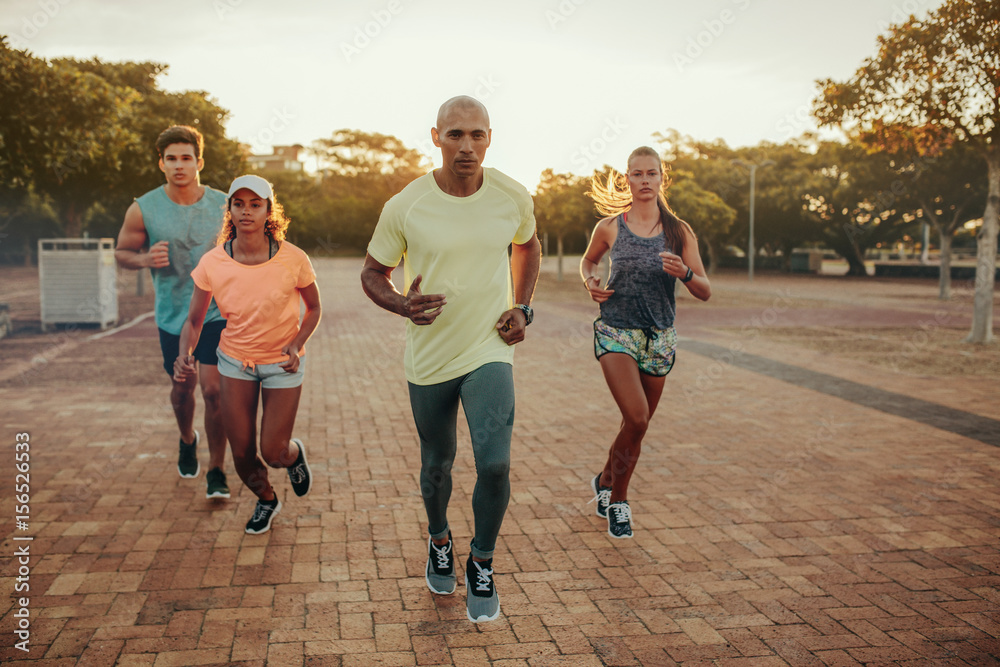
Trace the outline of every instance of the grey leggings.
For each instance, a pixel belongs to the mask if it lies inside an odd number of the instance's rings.
[[[456,454],[456,430],[458,405],[461,400],[471,435],[477,478],[472,500],[475,533],[471,548],[472,556],[491,559],[509,499],[510,442],[514,417],[514,393],[512,367],[509,363],[496,362],[487,364],[458,378],[434,385],[409,385],[410,402],[420,441],[421,457],[420,485],[428,520],[431,537],[439,538],[448,536],[447,508],[452,490],[451,470]]]

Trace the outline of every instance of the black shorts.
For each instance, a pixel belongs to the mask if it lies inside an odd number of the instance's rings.
[[[204,323],[199,340],[193,355],[198,362],[208,365],[218,365],[217,351],[221,334],[227,323],[223,320]],[[172,378],[174,371],[174,363],[179,355],[179,348],[180,336],[171,334],[159,328],[159,336],[164,369]]]

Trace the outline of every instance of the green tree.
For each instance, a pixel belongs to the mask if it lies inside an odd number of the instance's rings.
[[[692,176],[684,172],[674,172],[671,184],[667,192],[668,200],[671,207],[680,218],[691,224],[699,240],[699,246],[708,258],[708,271],[712,272],[716,266],[719,249],[724,245],[736,217],[736,211],[722,200],[716,193],[703,189]]]
[[[568,237],[587,238],[598,218],[591,199],[585,195],[590,185],[590,178],[564,173],[556,173],[551,169],[547,169],[542,172],[533,200],[536,222],[540,234],[548,234],[556,238],[557,244],[557,279],[561,281],[563,277],[564,240]]]
[[[916,217],[903,201],[886,202],[879,195],[891,187],[894,178],[889,157],[881,154],[872,155],[858,142],[846,144],[828,141],[820,144],[814,157],[812,171],[805,195],[809,211],[817,222],[825,244],[848,262],[848,276],[867,276],[864,262],[866,252],[880,243],[891,242],[901,237],[903,228],[912,224]]]
[[[327,219],[314,225],[315,243],[328,250],[340,249],[365,250],[385,202],[416,178],[426,173],[429,167],[423,155],[416,150],[406,146],[395,136],[345,129],[333,133],[331,137],[314,142],[310,150],[320,161],[322,177],[315,204]]]
[[[154,140],[163,129],[176,123],[197,126],[206,139],[203,181],[223,190],[243,166],[243,155],[237,143],[225,136],[224,123],[228,113],[202,92],[168,92],[158,89],[158,80],[167,66],[154,63],[108,63],[95,59],[83,61],[59,59],[50,62],[11,48],[0,38],[0,96],[19,103],[0,106],[0,212],[14,229],[10,235],[21,240],[27,253],[41,235],[79,236],[84,231],[101,236],[115,233],[132,198],[164,182],[158,167]],[[52,208],[59,225],[54,229],[40,225],[37,211]]]
[[[822,124],[838,124],[855,133],[867,144],[878,149],[893,151],[907,150],[932,157],[954,143],[965,143],[986,162],[988,194],[977,246],[977,271],[972,328],[967,340],[982,344],[993,340],[992,315],[1000,205],[1000,21],[1000,4],[992,0],[948,0],[921,20],[912,16],[904,24],[892,26],[879,40],[878,54],[867,59],[850,80],[840,83],[828,79],[818,82],[821,92],[814,105],[814,113]]]
[[[956,233],[968,222],[979,217],[987,190],[986,175],[968,144],[960,143],[945,149],[936,156],[916,156],[894,158],[896,178],[890,190],[880,194],[880,200],[890,205],[900,200],[909,200],[912,208],[919,209],[924,220],[928,221],[938,233],[940,254],[939,299],[946,300],[950,298],[951,278],[952,240]]]
[[[0,41],[0,95],[7,100],[17,100],[17,104],[4,104],[0,119],[2,152],[0,156],[0,177],[9,203],[14,205],[31,190],[53,202],[66,235],[77,236],[82,230],[82,221],[90,206],[105,196],[115,183],[123,151],[137,144],[138,138],[127,124],[139,96],[137,92],[61,61],[49,63],[8,47],[5,41]]]

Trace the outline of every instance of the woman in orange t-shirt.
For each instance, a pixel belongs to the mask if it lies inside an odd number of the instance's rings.
[[[321,303],[314,270],[305,252],[283,239],[289,222],[275,198],[270,184],[260,176],[247,175],[236,178],[230,187],[220,244],[204,255],[192,274],[195,285],[187,320],[180,336],[180,355],[174,365],[175,378],[182,379],[195,371],[193,352],[209,305],[213,297],[227,322],[218,347],[223,424],[232,449],[235,468],[242,481],[259,499],[245,530],[250,534],[266,533],[281,504],[268,480],[267,466],[287,469],[296,496],[308,494],[312,478],[302,441],[292,436],[303,380],[302,360],[306,343],[321,319]],[[260,398],[263,404],[258,451],[256,417]],[[305,304],[305,314],[299,322],[300,300]]]

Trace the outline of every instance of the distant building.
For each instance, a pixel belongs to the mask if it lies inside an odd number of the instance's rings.
[[[250,170],[259,173],[271,173],[285,171],[300,172],[304,171],[304,164],[299,158],[300,153],[305,149],[302,145],[297,144],[290,146],[273,146],[273,155],[260,155],[252,154],[248,156],[247,161]]]

